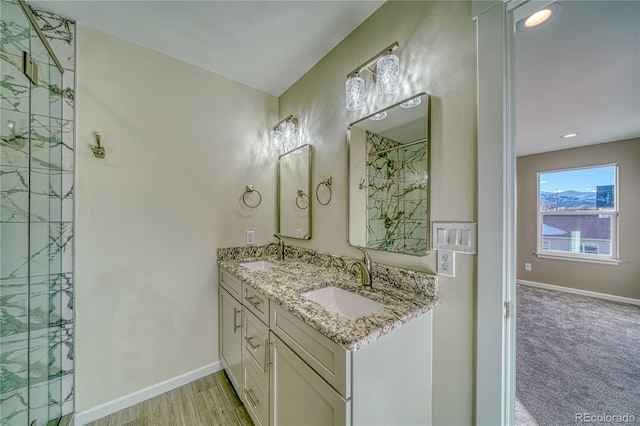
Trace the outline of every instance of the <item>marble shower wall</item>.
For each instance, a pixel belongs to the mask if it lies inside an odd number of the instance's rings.
[[[73,340],[73,248],[74,122],[74,23],[46,12],[32,9],[36,19],[65,70],[62,76],[27,19],[18,2],[14,0],[0,0],[1,33],[0,38],[1,101],[0,122],[2,141],[0,148],[0,233],[2,241],[0,264],[0,405],[0,425],[27,424],[35,420],[40,424],[72,412],[74,408],[73,385],[74,381]],[[39,82],[30,89],[28,81],[20,71],[22,51],[29,51],[39,68]]]
[[[367,210],[367,246],[376,249],[422,255],[427,251],[428,244],[427,231],[427,172],[428,156],[427,141],[406,146],[390,139],[367,131],[366,135],[368,155],[367,162],[368,187]]]

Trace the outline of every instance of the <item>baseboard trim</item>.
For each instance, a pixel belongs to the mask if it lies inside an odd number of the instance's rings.
[[[558,291],[592,297],[622,303],[630,304],[640,306],[640,300],[636,299],[618,296],[595,292],[572,288],[548,284],[518,279],[516,284],[520,284],[535,287],[551,290]]]
[[[216,372],[222,370],[222,363],[219,361],[194,370],[140,390],[95,407],[75,414],[75,426],[81,426],[99,419],[169,391]]]

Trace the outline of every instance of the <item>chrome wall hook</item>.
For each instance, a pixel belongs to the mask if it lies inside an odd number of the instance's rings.
[[[101,135],[96,133],[95,136],[96,141],[96,145],[91,147],[95,157],[100,158],[104,158],[105,156],[105,150],[103,146],[101,146]]]

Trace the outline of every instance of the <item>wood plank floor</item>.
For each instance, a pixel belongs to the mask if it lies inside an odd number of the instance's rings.
[[[159,426],[163,425],[206,426],[214,425],[227,426],[253,426],[252,420],[236,394],[224,371],[220,371],[176,389],[120,411],[88,424],[92,426]]]

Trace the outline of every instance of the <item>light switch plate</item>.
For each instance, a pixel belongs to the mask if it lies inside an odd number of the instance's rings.
[[[432,247],[436,250],[449,250],[469,254],[475,254],[477,251],[477,223],[462,223],[434,222],[432,225]]]

